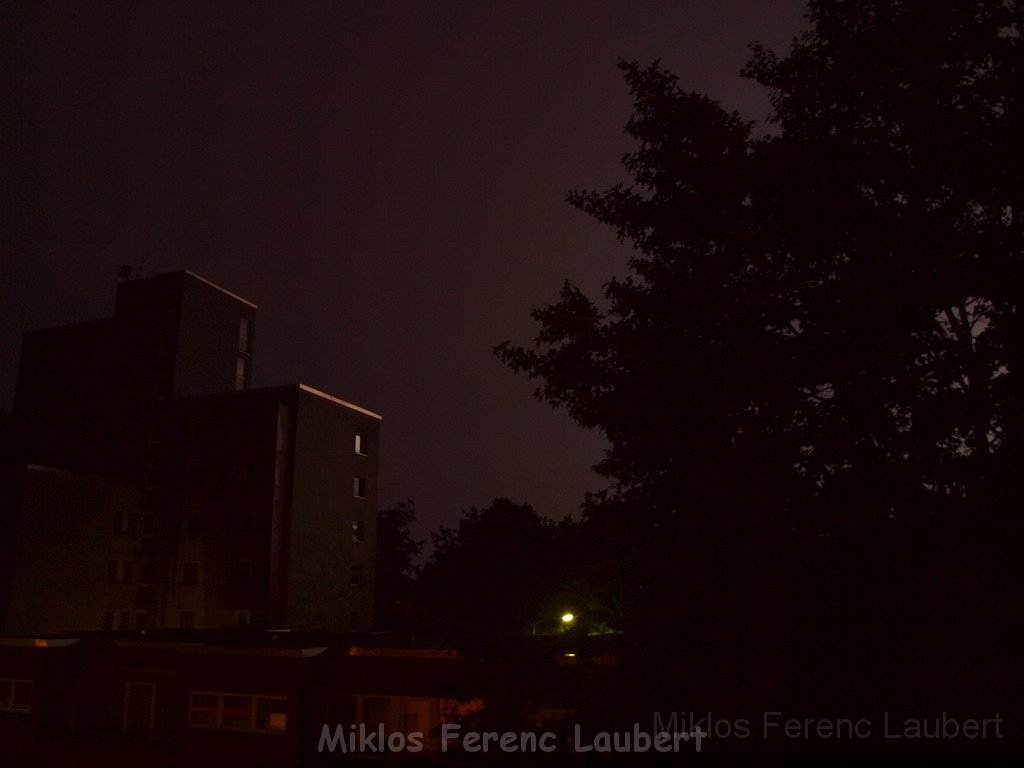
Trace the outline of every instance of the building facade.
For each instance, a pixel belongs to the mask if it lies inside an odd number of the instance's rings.
[[[368,630],[372,627],[379,415],[302,384],[251,390],[255,305],[187,271],[120,283],[113,318],[26,333],[12,419],[18,463],[0,474],[0,516],[15,535],[0,551],[0,619],[7,634],[160,627],[202,628],[237,624],[314,631]],[[82,545],[74,557],[61,554],[62,533]]]

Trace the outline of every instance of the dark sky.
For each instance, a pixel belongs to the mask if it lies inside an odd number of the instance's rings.
[[[684,88],[705,92],[749,118],[762,118],[768,109],[764,92],[737,76],[753,39],[783,51],[802,24],[802,1],[684,0],[657,2],[466,2],[175,3],[10,3],[3,12],[2,249],[0,267],[0,408],[10,409],[22,331],[111,314],[118,266],[145,258],[147,274],[186,267],[259,304],[254,375],[256,386],[301,381],[383,413],[382,502],[415,498],[425,527],[456,520],[459,510],[503,494],[555,517],[575,510],[585,490],[602,485],[588,468],[601,457],[602,439],[530,397],[534,384],[511,374],[490,353],[496,342],[533,338],[530,308],[552,301],[565,277],[595,295],[609,275],[622,272],[629,252],[605,229],[562,202],[569,187],[606,187],[617,181],[630,103],[614,61],[619,57],[661,61],[679,74]]]

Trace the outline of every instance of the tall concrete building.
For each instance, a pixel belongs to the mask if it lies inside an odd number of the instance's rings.
[[[25,334],[12,425],[19,462],[0,473],[0,524],[12,534],[0,548],[0,621],[7,634],[157,627],[213,627],[241,624],[315,631],[366,630],[372,628],[379,415],[302,384],[251,390],[256,305],[185,271],[119,283],[114,317]]]

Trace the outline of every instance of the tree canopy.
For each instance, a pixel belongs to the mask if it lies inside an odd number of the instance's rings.
[[[966,560],[1009,563],[1020,501],[1022,336],[1021,323],[1024,97],[1024,5],[1018,0],[849,0],[809,3],[808,26],[784,58],[757,45],[743,74],[768,89],[773,109],[766,132],[702,94],[684,91],[676,75],[655,64],[619,63],[635,105],[625,131],[637,144],[622,162],[634,181],[602,191],[573,191],[568,201],[635,246],[627,275],[609,280],[600,305],[567,281],[556,303],[533,311],[541,329],[531,345],[501,344],[495,352],[513,369],[539,380],[537,396],[608,437],[609,447],[597,469],[610,485],[587,500],[588,522],[622,544],[625,605],[646,628],[685,627],[786,612],[755,585],[789,568],[793,579],[806,581],[841,548],[849,564],[867,559],[861,578],[887,581],[907,547],[919,546],[933,575]]]

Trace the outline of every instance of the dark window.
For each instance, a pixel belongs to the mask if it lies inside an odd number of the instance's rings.
[[[123,512],[121,520],[120,529],[122,533],[131,534],[135,534],[139,533],[140,517],[139,513],[129,512]]]
[[[167,427],[167,420],[165,416],[161,415],[157,415],[153,419],[150,432],[150,442],[155,443],[160,443],[165,439]]]
[[[169,356],[173,354],[176,346],[176,337],[170,334],[166,334],[161,337],[159,345],[159,356]]]
[[[353,491],[355,498],[365,498],[366,494],[366,477],[354,476]]]
[[[202,515],[189,515],[186,521],[186,530],[185,532],[187,536],[199,536],[202,530]]]
[[[198,584],[199,566],[199,562],[189,561],[187,562],[183,562],[182,567],[181,584]]]
[[[134,583],[135,577],[134,569],[135,565],[134,561],[130,560],[113,560],[108,562],[108,578],[111,582],[118,583]]]
[[[252,510],[242,510],[240,513],[240,531],[246,533],[252,533],[255,529],[255,512]]]
[[[252,561],[245,559],[239,559],[234,564],[234,578],[237,583],[242,584],[251,580],[252,576]]]
[[[159,399],[165,399],[170,397],[172,390],[172,378],[168,375],[162,375],[156,380],[155,391],[155,397]]]
[[[154,533],[155,525],[155,515],[152,513],[147,513],[143,515],[142,524],[142,533],[145,535],[151,535]]]
[[[184,610],[180,612],[179,619],[179,627],[185,629],[193,629],[195,626],[195,615],[193,611]]]
[[[135,629],[146,629],[148,625],[148,613],[145,611],[137,611],[135,615]]]
[[[151,583],[152,567],[150,562],[146,561],[142,561],[139,563],[138,578],[138,583],[141,585],[147,585]]]
[[[356,454],[365,456],[367,453],[367,440],[365,436],[360,434],[355,434],[354,449]]]
[[[358,543],[362,543],[364,540],[364,530],[362,521],[353,521],[351,525],[352,532],[351,537],[353,542]]]
[[[362,585],[362,567],[360,564],[351,565],[350,576],[350,585],[354,587],[358,587]]]

